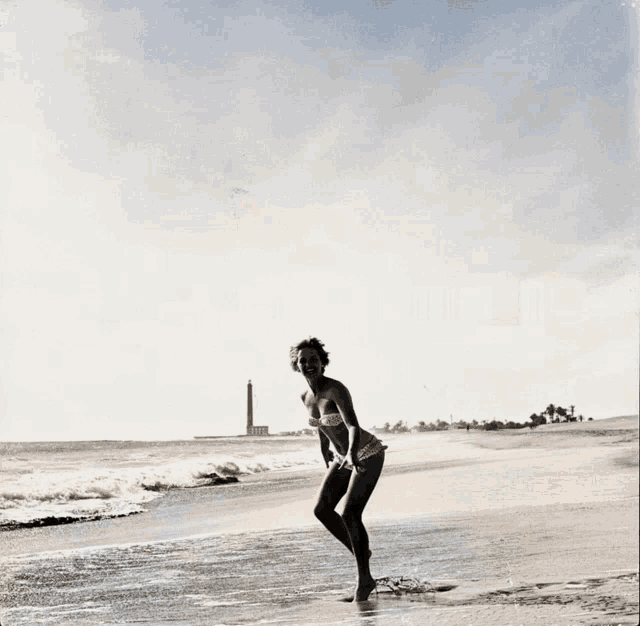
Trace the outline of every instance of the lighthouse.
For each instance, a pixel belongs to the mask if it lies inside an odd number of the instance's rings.
[[[253,427],[253,397],[252,384],[250,379],[247,385],[247,434],[251,434],[251,430]]]
[[[251,381],[249,379],[247,386],[247,413],[246,436],[268,436],[268,426],[253,426],[253,389]]]

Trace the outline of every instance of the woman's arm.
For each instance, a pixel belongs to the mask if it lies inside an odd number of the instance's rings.
[[[327,467],[333,461],[334,457],[332,450],[330,448],[330,441],[328,437],[323,433],[321,429],[318,429],[320,440],[321,452],[324,459]]]
[[[350,393],[346,387],[338,381],[334,381],[330,388],[330,397],[335,403],[339,411],[348,430],[349,439],[347,452],[343,464],[349,463],[358,469],[359,465],[357,459],[357,452],[360,446],[360,439],[361,431],[353,405]]]

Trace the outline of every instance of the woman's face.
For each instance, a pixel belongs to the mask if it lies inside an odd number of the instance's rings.
[[[312,348],[304,348],[298,351],[297,365],[301,373],[308,378],[315,378],[321,375],[323,370],[321,360],[316,350]]]

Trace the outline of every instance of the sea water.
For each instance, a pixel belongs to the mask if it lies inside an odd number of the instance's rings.
[[[39,624],[61,626],[128,623],[233,625],[248,624],[322,624],[351,623],[349,616],[358,617],[356,608],[339,601],[354,591],[356,573],[355,562],[345,549],[318,525],[312,528],[233,533],[185,538],[179,540],[116,545],[15,556],[4,559],[0,580],[0,600],[2,623],[24,626]],[[466,536],[454,528],[435,528],[427,519],[410,523],[373,525],[370,532],[376,555],[371,566],[374,572],[420,576],[458,578],[469,575],[478,564],[465,548]],[[335,622],[327,613],[335,613],[341,618]]]
[[[2,624],[44,624],[63,625],[133,623],[166,624],[375,624],[382,626],[403,621],[364,617],[338,600],[352,590],[356,577],[355,564],[349,553],[316,522],[310,526],[194,534],[176,502],[170,509],[183,529],[178,537],[156,540],[132,540],[132,533],[121,532],[107,545],[54,548],[19,553],[0,559],[0,612]],[[375,576],[405,575],[428,579],[508,579],[508,554],[499,552],[508,541],[482,546],[483,558],[477,558],[478,547],[467,529],[444,518],[438,521],[431,514],[538,503],[543,492],[551,502],[606,500],[626,496],[637,482],[637,472],[630,468],[610,474],[597,467],[616,451],[605,447],[555,450],[466,450],[461,437],[436,435],[428,438],[384,438],[390,446],[388,467],[368,511],[374,515],[367,523],[374,552],[371,569]],[[256,497],[251,516],[262,519],[269,501],[283,502],[291,488],[287,471],[275,480],[280,469],[321,468],[317,438],[241,438],[182,442],[96,442],[3,445],[2,489],[5,519],[29,518],[28,512],[64,512],[64,507],[79,506],[104,518],[125,504],[153,509],[146,515],[61,527],[96,534],[102,525],[125,528],[158,512],[173,499],[186,499],[186,510],[192,510],[226,492],[232,501]],[[241,478],[238,485],[194,489],[212,472]],[[399,519],[411,511],[414,500],[421,503],[421,515]],[[289,512],[312,507],[312,503],[295,501]],[[16,532],[30,535],[58,529],[28,529]],[[467,464],[447,464],[446,460],[467,457]],[[384,520],[387,505],[392,504],[391,517]],[[264,502],[254,494],[264,491],[268,497]],[[218,515],[214,508],[207,508],[206,515]],[[143,497],[163,498],[153,503]],[[104,501],[101,509],[92,500]]]
[[[276,470],[319,467],[321,459],[316,438],[273,437],[265,438],[230,437],[166,442],[116,441],[0,443],[0,530],[84,520],[124,516],[144,511],[146,504],[171,490],[200,487],[212,484],[213,476],[238,478]]]
[[[353,591],[356,575],[355,560],[316,523],[303,527],[203,534],[159,541],[133,540],[126,531],[118,540],[99,546],[56,548],[29,552],[1,558],[0,593],[2,624],[41,624],[64,625],[129,623],[186,624],[328,623],[324,610],[337,610],[343,617],[357,610],[338,601]],[[317,438],[234,438],[169,442],[88,442],[1,444],[1,514],[6,529],[27,526],[16,533],[40,533],[40,529],[28,528],[30,522],[43,519],[45,523],[104,518],[150,510],[163,511],[162,503],[180,501],[184,498],[190,511],[203,499],[210,503],[214,493],[251,497],[262,488],[272,490],[276,504],[286,497],[291,474],[280,470],[323,468]],[[461,576],[460,563],[464,561],[463,538],[459,533],[435,531],[431,542],[424,542],[430,521],[391,526],[375,523],[370,533],[378,562],[387,564],[384,573]],[[102,524],[130,524],[143,516],[59,527],[75,532],[98,533]],[[195,488],[207,484],[210,474],[239,477],[239,485]],[[412,544],[410,559],[394,540],[403,535],[403,547]],[[265,512],[258,509],[251,513],[259,518]],[[9,542],[13,531],[2,533]]]

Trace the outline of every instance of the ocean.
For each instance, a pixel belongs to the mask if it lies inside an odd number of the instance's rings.
[[[286,469],[322,467],[317,439],[309,437],[301,438],[270,437],[265,438],[230,437],[166,442],[116,441],[0,443],[0,529],[60,524],[73,521],[119,517],[143,512],[149,502],[162,497],[171,490],[204,487],[216,481],[216,477],[241,479],[246,476]]]
[[[354,560],[312,517],[310,504],[298,498],[315,490],[324,469],[317,438],[270,437],[258,438],[239,437],[166,442],[116,441],[20,443],[1,443],[0,545],[9,546],[12,537],[31,537],[32,552],[9,555],[2,559],[0,599],[3,625],[53,624],[59,625],[143,623],[158,624],[202,624],[327,623],[327,611],[360,619],[364,610],[338,601],[350,592],[356,576]],[[370,531],[380,556],[386,555],[386,573],[421,576],[436,572],[453,577],[465,574],[464,538],[452,530],[434,529],[427,519],[407,527],[389,520],[375,523]],[[412,559],[394,549],[394,537],[403,535],[403,547],[413,543]],[[211,486],[213,475],[237,478],[239,482]],[[409,440],[396,446],[407,451],[406,461],[411,461]],[[426,546],[423,535],[432,531],[435,539]],[[427,551],[433,570],[423,568]],[[253,518],[264,529],[249,530]],[[269,514],[278,515],[269,525]]]
[[[274,623],[315,624],[340,623],[331,621],[327,615],[340,612],[341,619],[360,615],[357,607],[339,602],[353,590],[356,574],[355,565],[349,554],[319,526],[190,537],[179,540],[116,545],[9,557],[3,563],[1,600],[4,611],[2,624],[29,626],[33,624],[63,625],[140,623],[229,625]],[[507,574],[506,567],[494,561],[491,568],[479,563],[466,548],[465,534],[453,528],[434,528],[430,522],[423,520],[408,527],[404,524],[374,524],[370,530],[372,543],[378,554],[371,564],[375,571],[384,560],[386,575],[451,578]],[[397,538],[402,538],[402,550],[398,550]]]
[[[242,437],[170,442],[128,442],[0,443],[0,620],[3,626],[125,624],[235,626],[265,624],[374,626],[477,623],[458,619],[466,605],[447,604],[445,593],[398,597],[384,589],[368,603],[339,602],[352,592],[357,574],[353,558],[312,516],[314,497],[324,472],[317,438],[276,437],[254,438]],[[511,439],[491,434],[437,433],[384,437],[389,447],[384,473],[364,514],[373,552],[371,566],[374,577],[409,577],[416,581],[497,581],[502,584],[554,534],[557,523],[534,523],[533,512],[544,521],[547,509],[562,521],[565,509],[579,519],[587,503],[637,501],[637,470],[625,460],[637,450],[637,441],[612,446],[584,438],[567,444],[537,447],[538,434],[521,433],[517,448],[501,449]],[[214,476],[239,479],[228,484],[212,485]]]

